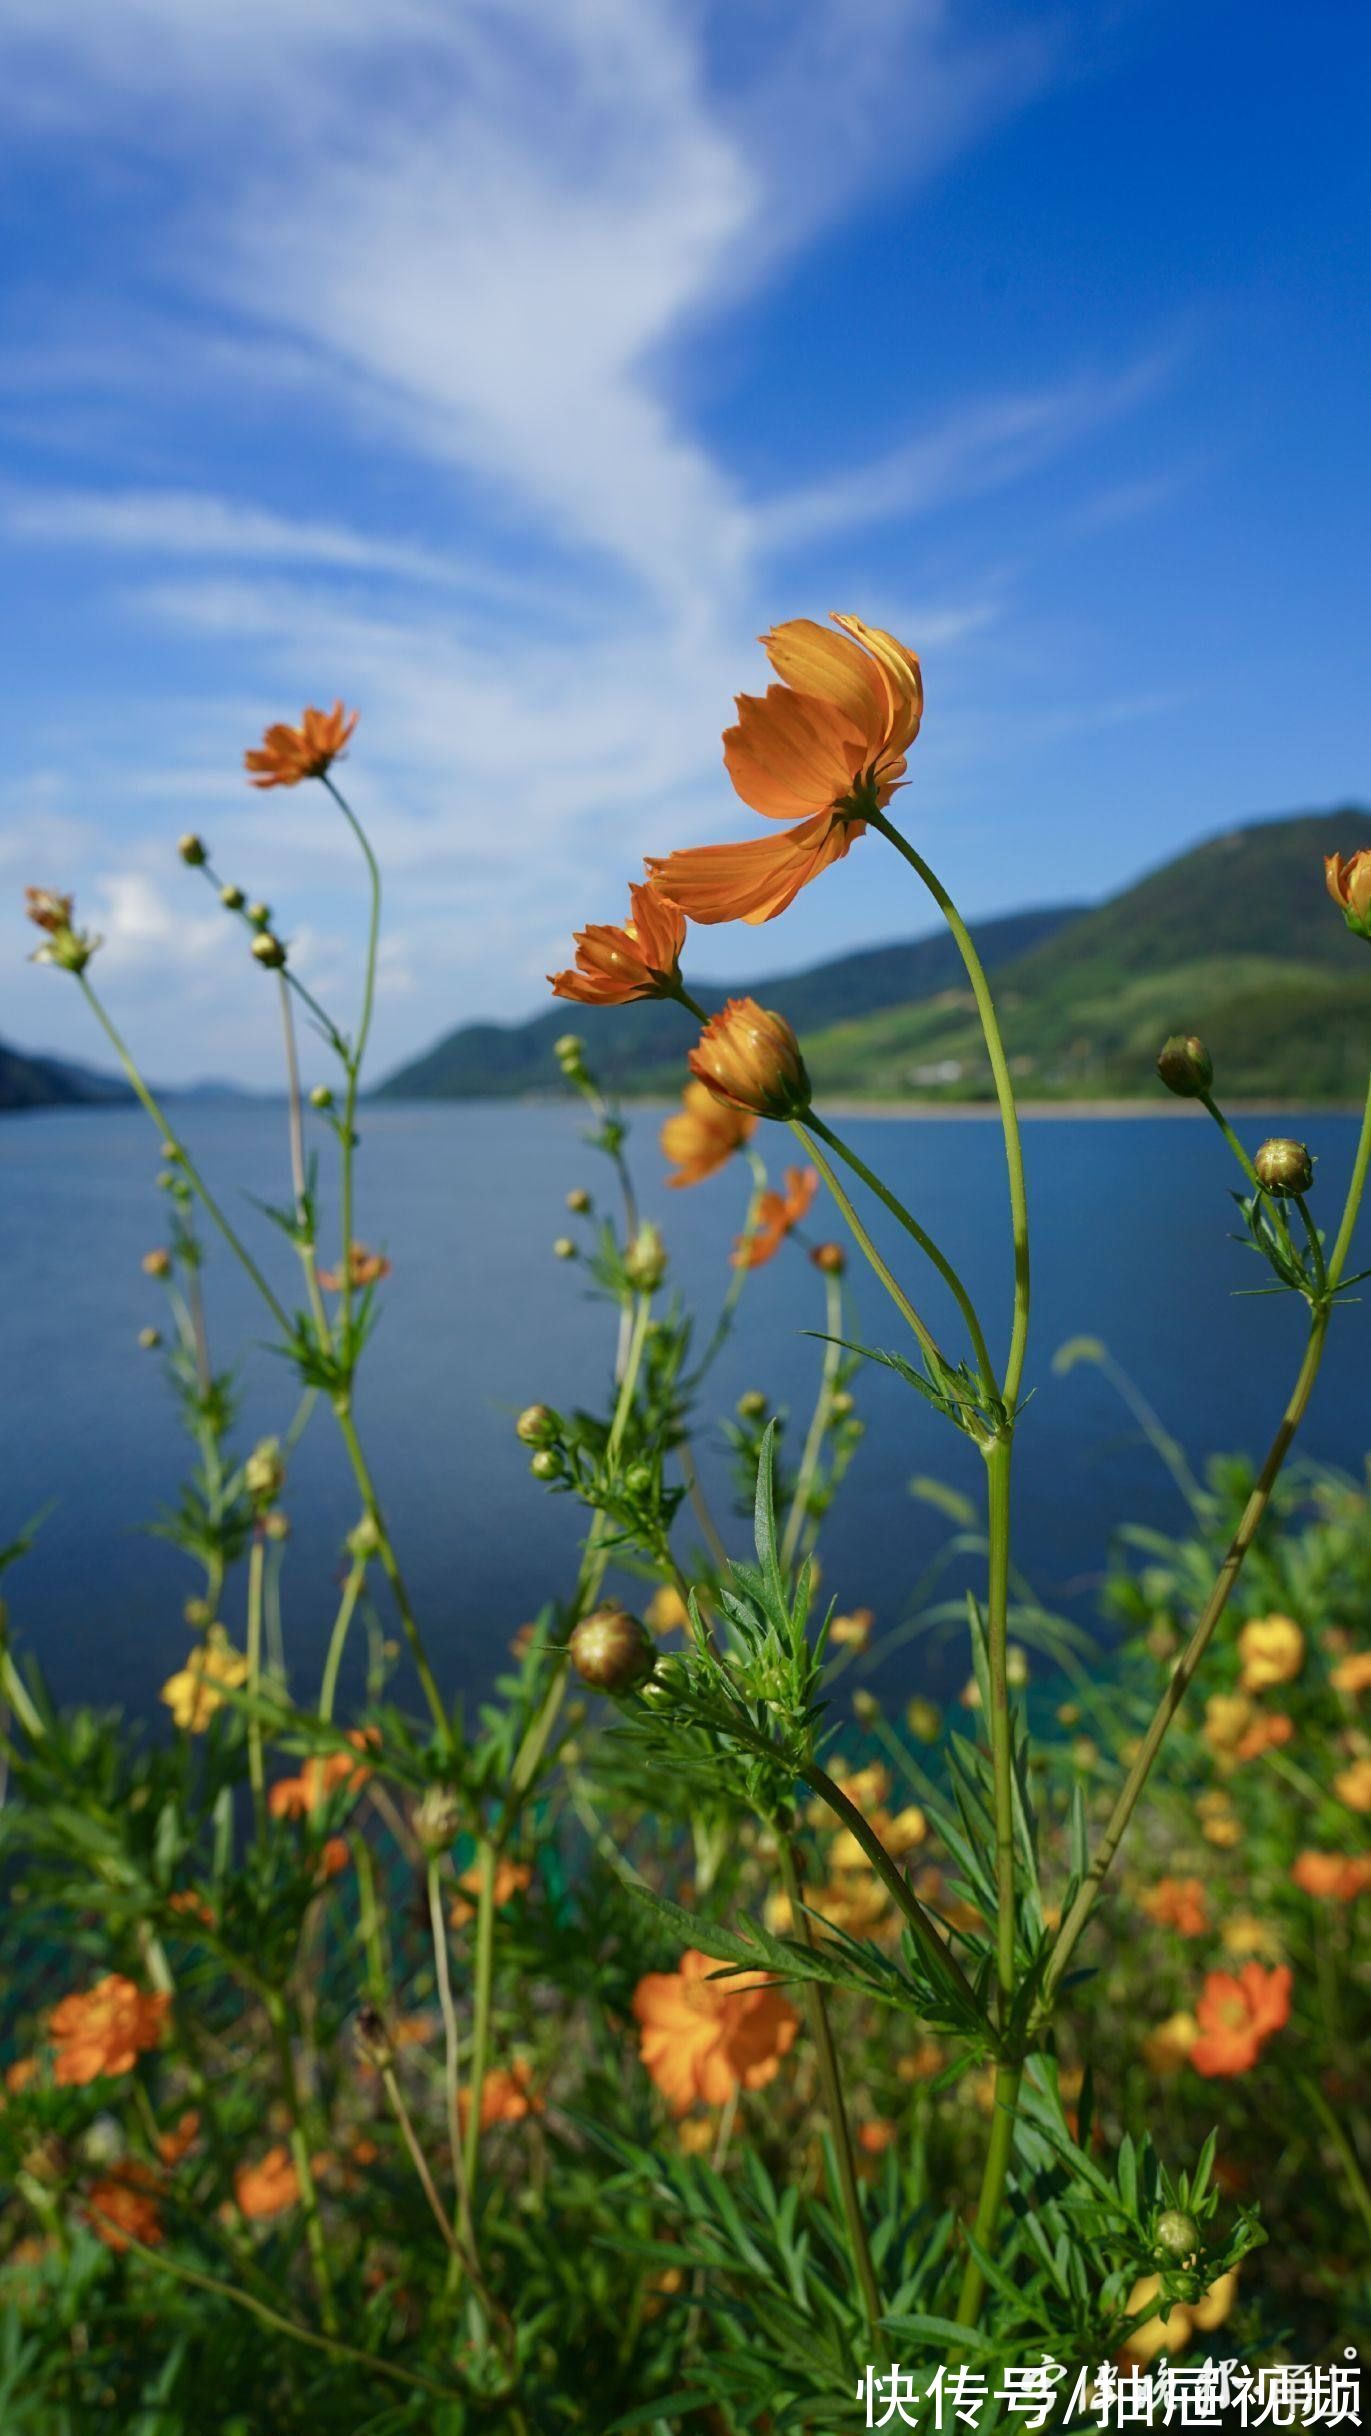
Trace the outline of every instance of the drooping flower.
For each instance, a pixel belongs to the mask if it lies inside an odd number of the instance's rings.
[[[758,1197],[752,1229],[737,1238],[731,1258],[734,1267],[753,1269],[768,1262],[807,1213],[818,1191],[819,1179],[815,1169],[792,1167],[785,1170],[785,1191],[767,1190]]]
[[[640,2026],[640,2051],[645,2067],[673,2110],[681,2114],[698,2101],[721,2107],[737,2088],[759,2089],[773,2080],[800,2027],[795,2010],[764,1974],[746,1973],[720,1979],[709,1976],[720,1967],[703,1952],[686,1950],[676,1973],[650,1973],[640,1980],[633,1996],[633,2013]]]
[[[1371,938],[1371,851],[1362,849],[1346,857],[1333,853],[1325,858],[1325,877],[1329,894],[1343,912],[1348,928],[1362,936]]]
[[[184,1667],[167,1679],[159,1695],[161,1702],[170,1708],[177,1728],[194,1733],[203,1732],[223,1703],[223,1691],[238,1689],[248,1680],[248,1660],[233,1648],[221,1623],[211,1624],[204,1640],[193,1649]]]
[[[386,1256],[370,1250],[361,1242],[354,1240],[350,1245],[347,1270],[348,1280],[354,1289],[363,1289],[391,1275],[392,1264]],[[318,1282],[323,1291],[341,1292],[344,1282],[342,1267],[336,1270],[317,1270]]]
[[[117,2253],[127,2250],[131,2239],[151,2248],[162,2244],[163,2230],[155,2195],[157,2183],[147,2167],[131,2158],[114,2173],[92,2184],[87,2194],[85,2211],[93,2233],[108,2247]]]
[[[146,1993],[126,1977],[110,1973],[88,1991],[72,1993],[61,1999],[49,2017],[48,2034],[56,2051],[54,2078],[59,2086],[82,2086],[102,2076],[114,2076],[133,2070],[139,2054],[159,2044],[172,2001],[168,1993]]]
[[[692,1072],[719,1100],[757,1115],[779,1120],[805,1113],[810,1103],[811,1087],[796,1036],[783,1015],[762,1008],[750,997],[727,1000],[725,1007],[708,1022],[687,1059]]]
[[[1292,1974],[1288,1965],[1269,1970],[1250,1960],[1236,1976],[1220,1971],[1209,1972],[1195,2010],[1200,2032],[1191,2050],[1190,2063],[1205,2077],[1237,2077],[1253,2067],[1266,2040],[1288,2023],[1291,2005]]]
[[[1241,1685],[1243,1692],[1253,1694],[1294,1680],[1302,1670],[1305,1654],[1305,1636],[1299,1624],[1288,1616],[1274,1614],[1263,1618],[1251,1620],[1243,1626],[1238,1636],[1238,1652],[1242,1664]]]
[[[662,1152],[677,1170],[666,1181],[677,1190],[698,1183],[722,1167],[751,1136],[758,1122],[756,1114],[723,1101],[704,1083],[694,1079],[684,1088],[682,1108],[664,1122],[659,1137]]]
[[[1314,1849],[1306,1849],[1298,1857],[1291,1870],[1291,1879],[1301,1890],[1318,1899],[1348,1903],[1371,1887],[1371,1856],[1352,1857]]]
[[[686,918],[648,884],[630,884],[630,915],[622,926],[592,925],[575,934],[576,965],[548,978],[554,996],[588,1005],[623,1005],[634,1001],[678,995],[680,984],[680,956],[686,933]]]
[[[787,621],[760,639],[782,683],[768,687],[765,697],[738,696],[739,723],[724,733],[724,760],[734,788],[746,804],[769,819],[796,822],[775,838],[683,850],[647,862],[654,883],[668,900],[702,924],[741,918],[756,924],[784,912],[800,889],[847,852],[873,812],[883,809],[904,775],[906,751],[918,732],[924,702],[918,658],[891,635],[852,616],[835,615],[836,635],[807,619]]]
[[[281,722],[266,729],[261,747],[245,751],[244,762],[254,787],[261,789],[296,785],[307,779],[323,777],[333,762],[342,756],[358,722],[359,712],[346,713],[340,699],[328,713],[314,707],[305,708],[298,728]]]
[[[235,2195],[240,2213],[249,2220],[271,2219],[299,2202],[300,2188],[297,2171],[288,2149],[278,2144],[267,2151],[257,2164],[238,2167],[234,2177]]]
[[[1209,1924],[1203,1883],[1199,1878],[1166,1876],[1140,1897],[1141,1907],[1155,1923],[1172,1928],[1182,1937],[1193,1937],[1206,1934]]]

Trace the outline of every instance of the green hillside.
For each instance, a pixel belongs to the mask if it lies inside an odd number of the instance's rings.
[[[1213,1050],[1226,1095],[1291,1099],[1360,1097],[1371,1039],[1371,950],[1348,933],[1323,890],[1322,856],[1371,844],[1371,812],[1345,807],[1242,826],[1207,840],[1094,909],[1049,908],[977,926],[978,945],[992,973],[1012,1064],[1025,1097],[1061,1098],[1152,1094],[1155,1050],[1170,1031],[1198,1030]],[[814,1080],[827,1095],[958,1100],[989,1096],[990,1081],[972,1000],[952,941],[939,932],[907,944],[881,947],[760,984],[692,985],[709,1005],[747,989],[786,1014],[801,1034]],[[583,1033],[596,1069],[621,1092],[670,1096],[680,1087],[685,1037],[680,1009],[659,1004],[600,1011],[557,1004],[522,1024],[462,1026],[380,1086],[389,1097],[490,1097],[556,1089],[552,1042],[567,1028]]]
[[[0,1041],[0,1114],[56,1106],[106,1105],[133,1097],[121,1080],[65,1061],[24,1052]]]

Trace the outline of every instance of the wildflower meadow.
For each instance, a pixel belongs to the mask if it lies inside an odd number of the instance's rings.
[[[578,1096],[595,1177],[570,1176],[557,1259],[604,1313],[603,1359],[570,1410],[536,1402],[517,1416],[529,1495],[577,1508],[580,1551],[478,1700],[454,1697],[381,1500],[386,1451],[368,1443],[365,1355],[405,1242],[368,1243],[366,1066],[382,924],[381,872],[345,781],[367,735],[341,703],[274,727],[244,758],[256,789],[305,789],[325,852],[368,893],[367,952],[352,1006],[325,1006],[293,966],[290,910],[253,900],[197,834],[180,839],[183,886],[218,899],[226,954],[280,1004],[280,1199],[247,1217],[211,1190],[101,980],[100,945],[61,886],[28,890],[42,987],[79,991],[147,1120],[150,1216],[142,1358],[161,1364],[187,1448],[161,1527],[184,1558],[184,1652],[151,1719],[48,1696],[25,1603],[26,1516],[6,1516],[0,1670],[5,1971],[0,2159],[0,2427],[7,2436],[556,2436],[557,2431],[853,2436],[857,2428],[1356,2427],[1371,2318],[1367,2047],[1371,2021],[1371,1499],[1366,1478],[1305,1462],[1298,1437],[1331,1332],[1368,1330],[1358,1225],[1371,1150],[1371,1094],[1348,1174],[1225,1113],[1222,1075],[1198,1036],[1158,1042],[1156,1084],[1212,1119],[1213,1224],[1246,1242],[1251,1286],[1302,1307],[1304,1348],[1289,1379],[1252,1369],[1249,1447],[1191,1460],[1184,1411],[1154,1413],[1097,1339],[1040,1344],[1032,1331],[1033,1234],[1011,1057],[975,942],[902,810],[925,705],[920,660],[891,634],[852,617],[784,622],[763,638],[775,679],[724,733],[726,773],[759,827],[729,843],[649,855],[623,921],[588,924],[550,988],[573,1011],[659,998],[680,1008],[680,1105],[645,1125],[600,1087],[593,1041],[568,1028],[548,1079]],[[983,1325],[956,1240],[938,1241],[815,1102],[800,1037],[752,997],[706,1005],[689,978],[697,927],[773,921],[855,851],[946,922],[975,1004],[1003,1142],[1003,1266],[1014,1293],[1006,1342]],[[824,1525],[861,1450],[873,1365],[984,1459],[980,1499],[942,1492],[948,1542],[976,1573],[957,1616],[961,1696],[934,1702],[914,1635],[867,1679],[884,1628],[825,1562]],[[1120,1527],[1090,1632],[1050,1612],[1017,1562],[1015,1458],[1044,1378],[1085,1364],[1111,1378],[1184,1500],[1178,1536]],[[330,1437],[354,1502],[324,1666],[307,1680],[290,1643],[291,1468],[304,1430]],[[776,1262],[813,1358],[811,1411],[782,1415],[765,1379],[720,1413],[713,1369],[758,1269]],[[223,1263],[245,1272],[276,1354],[280,1429],[244,1444],[214,1290]],[[705,1177],[737,1178],[712,1307],[687,1309],[672,1270]],[[1371,945],[1371,838],[1309,873],[1310,896]],[[712,1508],[696,1453],[724,1433],[735,1496]],[[453,1486],[453,1556],[484,1527]]]

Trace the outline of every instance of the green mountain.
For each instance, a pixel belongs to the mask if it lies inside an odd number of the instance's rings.
[[[560,1083],[551,1045],[569,1029],[584,1036],[595,1072],[619,1091],[674,1095],[680,1086],[684,1053],[693,1033],[679,1006],[652,1001],[615,1009],[584,1008],[558,1001],[544,1012],[512,1025],[478,1023],[461,1026],[379,1085],[378,1096],[390,1098],[477,1098],[554,1091]],[[753,994],[784,1013],[802,1035],[932,1001],[964,977],[953,940],[942,930],[910,942],[860,951],[789,976],[716,984],[691,976],[692,986],[707,1004],[721,1004],[726,996]],[[1050,941],[1079,916],[1079,907],[1049,907],[991,921],[978,929],[979,948],[988,970],[995,970]]]
[[[119,1078],[63,1060],[24,1052],[0,1041],[0,1113],[54,1106],[106,1105],[133,1099],[131,1091]]]
[[[1198,1030],[1212,1049],[1226,1096],[1288,1100],[1360,1098],[1371,1040],[1371,951],[1347,931],[1323,890],[1321,856],[1371,844],[1371,812],[1344,808],[1244,825],[1208,839],[1094,909],[1051,907],[977,926],[978,946],[991,971],[1012,1064],[1025,1097],[1120,1097],[1154,1093],[1153,1059],[1167,1033]],[[974,1006],[953,942],[941,932],[905,944],[878,948],[761,983],[693,987],[708,1005],[747,990],[786,1014],[801,1035],[810,1071],[822,1093],[937,1101],[989,1097],[991,1087]],[[559,1004],[521,1024],[462,1026],[380,1086],[385,1097],[490,1097],[557,1088],[552,1042],[567,1028],[582,1033],[597,1071],[620,1092],[671,1096],[681,1085],[685,1029],[679,1008],[658,1004],[594,1011]]]

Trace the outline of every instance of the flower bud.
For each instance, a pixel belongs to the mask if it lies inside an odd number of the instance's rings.
[[[254,926],[260,929],[266,928],[270,920],[270,908],[265,902],[255,901],[247,905],[247,917]]]
[[[545,1404],[535,1403],[524,1409],[519,1415],[515,1425],[516,1436],[526,1445],[537,1446],[548,1444],[556,1438],[560,1429],[560,1416]]]
[[[852,1705],[854,1715],[859,1724],[868,1727],[875,1723],[880,1715],[880,1703],[874,1694],[864,1689],[857,1689],[852,1696]]]
[[[155,1279],[163,1279],[169,1276],[172,1264],[170,1252],[163,1247],[157,1247],[142,1256],[141,1266],[145,1274]]]
[[[1010,1644],[1006,1650],[1006,1682],[1012,1688],[1024,1688],[1029,1680],[1029,1668],[1027,1654],[1022,1647]]]
[[[650,1220],[641,1225],[625,1256],[624,1268],[627,1279],[640,1293],[652,1293],[660,1286],[667,1267],[667,1254],[660,1231]]]
[[[282,941],[267,929],[261,929],[251,942],[251,953],[262,966],[269,969],[280,969],[286,964],[287,952]]]
[[[149,1351],[156,1350],[162,1343],[162,1332],[153,1326],[142,1328],[138,1333],[137,1342],[141,1350]]]
[[[530,1463],[530,1471],[535,1478],[546,1481],[558,1479],[561,1472],[561,1459],[553,1449],[544,1448],[534,1454]]]
[[[174,1165],[180,1162],[183,1155],[179,1145],[173,1139],[163,1139],[159,1147],[159,1155],[163,1162],[169,1165]]]
[[[243,890],[235,884],[227,883],[219,889],[219,900],[226,910],[240,911],[245,905],[245,895]]]
[[[1348,928],[1361,937],[1371,939],[1371,851],[1362,849],[1347,857],[1334,854],[1325,858],[1325,876],[1329,894],[1342,910]]]
[[[1187,2212],[1176,2209],[1167,2209],[1159,2216],[1155,2230],[1156,2246],[1171,2259],[1182,2261],[1193,2257],[1200,2247],[1200,2229],[1194,2217]]]
[[[585,1188],[577,1187],[569,1191],[566,1196],[566,1208],[574,1214],[585,1214],[591,1209],[591,1195]]]
[[[577,1246],[571,1238],[563,1236],[555,1239],[552,1248],[554,1258],[565,1261],[574,1260],[577,1256]]]
[[[245,1461],[243,1469],[244,1486],[256,1505],[263,1508],[271,1505],[279,1495],[286,1477],[279,1441],[273,1436],[259,1442]]]
[[[554,1044],[554,1054],[564,1071],[569,1074],[579,1071],[583,1067],[584,1053],[584,1043],[580,1036],[570,1033],[560,1035]]]
[[[261,1525],[264,1538],[274,1543],[282,1543],[289,1538],[291,1529],[289,1518],[281,1509],[273,1507],[262,1516]]]
[[[196,1630],[205,1630],[214,1619],[214,1611],[210,1602],[201,1597],[190,1597],[183,1603],[183,1618],[187,1625]]]
[[[380,1529],[373,1516],[365,1512],[346,1536],[345,1543],[346,1550],[355,1562],[364,1562],[379,1553],[381,1542]]]
[[[781,1120],[807,1112],[813,1094],[795,1033],[783,1015],[764,1009],[752,998],[728,1000],[723,1010],[705,1026],[687,1061],[693,1074],[720,1100],[758,1115]]]
[[[334,1093],[328,1085],[320,1084],[313,1087],[308,1095],[310,1106],[319,1111],[327,1111],[334,1106]]]
[[[855,1410],[855,1400],[852,1394],[844,1389],[836,1392],[830,1400],[830,1412],[833,1418],[839,1420],[848,1418]]]
[[[625,1609],[606,1606],[579,1622],[570,1636],[568,1647],[573,1666],[583,1681],[593,1689],[622,1695],[641,1686],[652,1673],[657,1658],[654,1646],[645,1626]]]
[[[654,1471],[650,1462],[638,1461],[628,1467],[624,1475],[624,1487],[632,1497],[641,1498],[649,1495],[654,1483]]]
[[[825,1275],[840,1277],[845,1273],[847,1262],[846,1252],[840,1243],[829,1241],[813,1246],[809,1256],[812,1264]]]
[[[426,1852],[436,1854],[446,1851],[454,1841],[462,1822],[462,1811],[459,1798],[452,1788],[435,1784],[427,1788],[415,1810],[413,1823],[416,1836]]]
[[[768,1399],[764,1392],[759,1390],[748,1390],[738,1400],[736,1410],[739,1417],[747,1422],[763,1419],[768,1411]]]
[[[931,1744],[937,1741],[941,1730],[941,1714],[936,1705],[924,1696],[916,1695],[907,1702],[905,1713],[906,1723],[911,1733],[922,1743]]]
[[[194,833],[187,833],[179,839],[177,851],[183,862],[190,867],[201,867],[207,861],[208,851],[202,839]]]
[[[353,2042],[358,2061],[371,2070],[384,2071],[393,2064],[394,2050],[384,2017],[374,2004],[364,2003],[359,2009],[354,2023]]]
[[[1312,1186],[1314,1178],[1312,1158],[1306,1146],[1292,1139],[1277,1137],[1264,1143],[1256,1154],[1254,1165],[1258,1178],[1265,1189],[1277,1197],[1305,1194]]]
[[[1196,1036],[1175,1035],[1166,1041],[1156,1061],[1158,1075],[1166,1087],[1178,1096],[1192,1098],[1202,1096],[1210,1090],[1213,1080],[1212,1059],[1203,1041]]]

